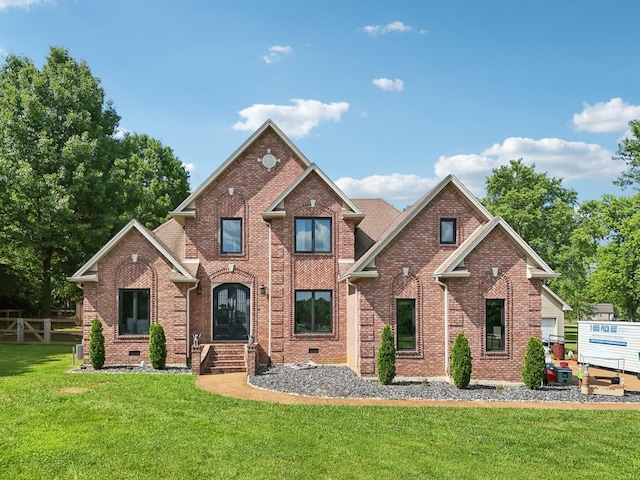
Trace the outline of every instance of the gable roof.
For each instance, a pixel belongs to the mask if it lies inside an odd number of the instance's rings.
[[[312,173],[317,174],[326,185],[342,200],[343,204],[342,214],[343,218],[350,218],[359,221],[363,219],[365,215],[356,205],[353,201],[346,196],[324,173],[316,164],[312,163],[299,175],[297,179],[292,182],[272,203],[262,214],[263,219],[278,218],[286,216],[286,211],[282,206],[285,199]]]
[[[502,217],[495,217],[490,221],[480,226],[434,271],[433,277],[453,277],[468,276],[469,272],[461,267],[464,263],[464,259],[494,230],[499,227],[509,236],[520,249],[524,251],[527,256],[527,278],[554,278],[559,276],[544,261],[508,224]]]
[[[550,288],[545,284],[543,284],[542,288],[543,294],[545,294],[549,297],[553,299],[558,303],[561,305],[563,311],[572,311],[572,308],[558,295]]]
[[[252,145],[255,140],[267,130],[270,129],[274,131],[295,154],[301,161],[305,167],[309,167],[311,163],[304,155],[277,126],[270,118],[259,128],[225,161],[195,190],[174,210],[169,213],[180,222],[183,217],[195,217],[195,201],[226,169]]]
[[[73,282],[98,282],[98,263],[130,232],[135,230],[145,237],[172,266],[176,276],[171,278],[171,281],[178,282],[185,282],[194,283],[198,281],[174,256],[156,235],[135,219],[133,219],[126,225],[71,277],[67,277],[67,280]]]
[[[455,187],[458,192],[481,216],[487,220],[491,220],[493,217],[489,212],[475,197],[454,175],[451,174],[446,177],[395,220],[380,237],[380,238],[360,259],[356,261],[346,274],[341,277],[340,280],[350,277],[367,277],[376,276],[369,272],[365,272],[366,268],[374,261],[376,256],[380,254],[402,231],[442,190],[449,185]]]
[[[366,216],[355,229],[355,258],[358,259],[368,250],[369,250],[387,229],[402,213],[383,199],[378,198],[376,199],[351,199],[356,205]]]

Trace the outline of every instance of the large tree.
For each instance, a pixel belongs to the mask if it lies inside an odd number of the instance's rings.
[[[557,267],[559,263],[559,254],[565,246],[577,222],[575,210],[577,203],[577,191],[562,186],[562,179],[551,178],[545,173],[535,172],[535,164],[527,165],[520,159],[510,161],[509,165],[505,165],[493,170],[493,174],[486,180],[486,196],[482,201],[492,214],[503,217],[518,234],[548,263],[553,267]]]
[[[521,158],[493,170],[486,182],[486,197],[481,201],[492,214],[503,217],[516,232],[555,270],[561,274],[560,279],[554,280],[552,287],[572,305],[579,303],[585,289],[586,265],[576,261],[581,258],[581,253],[572,248],[571,238],[579,220],[576,210],[578,204],[576,191],[562,186],[562,179],[552,178],[546,173],[535,172],[535,164],[526,165]]]
[[[620,186],[625,187],[630,185],[634,185],[636,189],[640,189],[640,120],[634,120],[629,123],[633,137],[624,139],[618,146],[617,154],[613,159],[621,160],[625,162],[627,166],[627,170],[621,174],[621,175],[614,183]]]
[[[125,136],[122,142],[120,159],[116,160],[117,172],[123,192],[120,197],[124,202],[122,209],[125,222],[134,217],[150,228],[155,228],[169,218],[169,212],[180,204],[189,194],[189,176],[181,161],[175,157],[171,148],[164,146],[159,140],[152,138],[145,134],[133,134]]]
[[[39,298],[35,303],[44,317],[50,314],[54,287],[64,290],[64,278],[71,274],[134,214],[153,204],[156,194],[163,207],[184,197],[188,189],[187,174],[171,153],[155,140],[135,135],[121,141],[114,136],[120,118],[86,62],[73,60],[66,49],[52,47],[42,68],[38,69],[30,59],[13,55],[7,56],[0,72],[0,235],[3,245],[0,249],[0,260],[5,262],[5,271],[19,281],[29,282],[28,290]],[[166,211],[159,217],[142,219],[149,226],[157,226],[166,216]]]
[[[632,321],[637,321],[640,307],[640,194],[629,197],[617,197],[606,194],[599,203],[591,224],[598,225],[592,229],[593,238],[601,243],[595,257],[594,270],[589,279],[592,295],[595,301],[613,303],[620,318]]]
[[[106,200],[107,183],[103,178],[113,141],[112,135],[118,123],[118,117],[111,105],[105,100],[97,78],[93,77],[86,63],[79,63],[70,58],[66,50],[52,48],[42,69],[38,70],[31,60],[13,55],[8,56],[0,72],[0,197],[2,205],[0,224],[12,245],[32,252],[39,266],[40,304],[42,315],[49,316],[51,308],[51,278],[57,266],[76,263],[77,255],[94,238],[102,239],[105,225],[94,220],[100,219]]]

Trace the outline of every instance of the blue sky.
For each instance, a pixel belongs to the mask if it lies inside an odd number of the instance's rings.
[[[625,165],[612,159],[620,140],[628,134],[628,121],[640,118],[640,38],[637,33],[640,4],[637,0],[606,2],[589,0],[487,1],[420,1],[326,0],[322,2],[291,1],[45,0],[0,0],[0,56],[10,53],[25,56],[42,66],[51,45],[67,48],[73,58],[87,62],[121,117],[121,129],[153,136],[171,148],[190,171],[192,187],[197,187],[268,118],[272,118],[310,160],[315,163],[352,198],[381,197],[403,209],[449,173],[453,173],[477,195],[483,197],[485,177],[495,168],[519,157],[578,191],[581,200],[599,198],[603,193],[628,194],[612,184]]]

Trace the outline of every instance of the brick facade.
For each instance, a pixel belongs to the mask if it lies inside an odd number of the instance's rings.
[[[508,229],[496,227],[463,256],[467,276],[434,276],[434,272],[492,219],[456,182],[444,183],[441,189],[411,213],[411,219],[379,240],[392,239],[372,257],[376,275],[365,275],[373,267],[358,263],[355,252],[356,227],[364,215],[269,121],[174,212],[173,236],[179,239],[180,248],[164,251],[166,231],[148,232],[130,227],[71,278],[84,285],[84,342],[87,346],[91,319],[100,318],[104,326],[107,365],[148,361],[148,337],[118,334],[118,290],[139,287],[151,290],[150,323],[162,323],[166,332],[169,364],[186,364],[190,356],[199,357],[203,347],[191,347],[190,338],[199,333],[201,345],[215,343],[214,292],[231,285],[247,293],[248,330],[255,343],[249,347],[251,364],[292,363],[311,359],[319,363],[347,364],[362,376],[375,376],[375,357],[385,322],[396,331],[396,298],[415,300],[415,350],[397,353],[398,376],[434,377],[447,376],[448,354],[456,334],[463,331],[470,343],[473,357],[473,378],[518,381],[529,336],[540,336],[542,280],[527,274],[532,255]],[[319,333],[295,333],[295,291],[331,291],[331,331]],[[331,221],[331,245],[329,253],[302,253],[295,251],[295,218],[323,218]],[[485,299],[505,299],[505,351],[486,352]],[[241,250],[235,254],[221,252],[221,223],[222,219],[241,219]],[[440,218],[456,218],[456,243],[449,245],[440,243]],[[279,161],[261,162],[266,153]]]

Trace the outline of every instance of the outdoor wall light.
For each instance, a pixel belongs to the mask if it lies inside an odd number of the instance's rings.
[[[230,196],[233,196],[234,192],[234,187],[229,187],[228,190]]]
[[[138,254],[136,253],[134,253],[131,255],[131,259],[133,263],[137,263],[138,258]]]
[[[197,294],[201,294],[202,292],[202,284],[200,283],[198,283],[196,287],[196,292]]]
[[[264,295],[266,291],[265,285],[263,284],[262,283],[259,287],[259,293],[262,295]]]
[[[492,267],[492,273],[493,277],[497,277],[498,276],[499,268],[497,267]]]
[[[316,204],[316,200],[315,199],[311,199],[310,201],[310,205],[313,209],[314,208]]]
[[[402,267],[403,276],[406,277],[409,275],[409,267]]]

